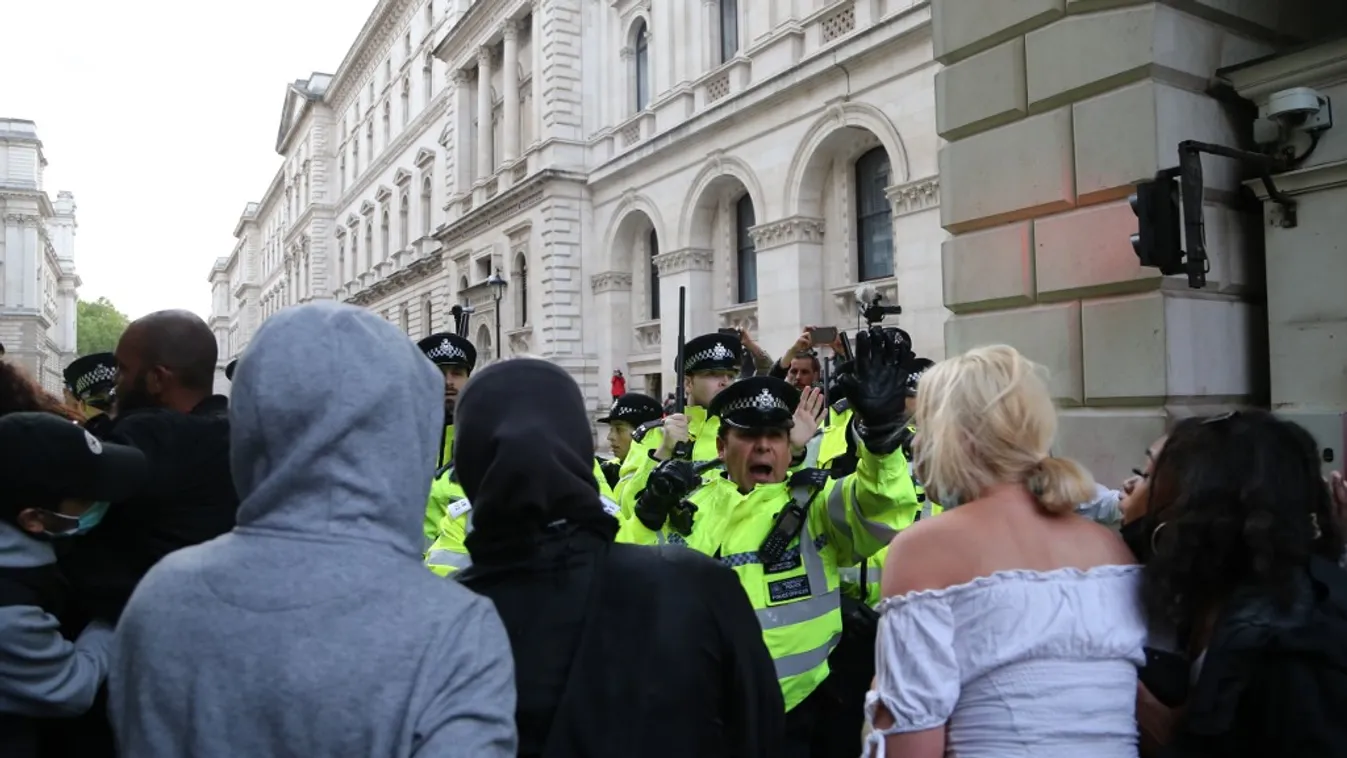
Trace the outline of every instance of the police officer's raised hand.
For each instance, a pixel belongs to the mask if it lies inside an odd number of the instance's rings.
[[[793,418],[794,425],[790,433],[790,439],[792,450],[797,451],[804,448],[817,431],[824,408],[824,398],[822,390],[813,387],[806,387],[801,393],[801,397]]]
[[[887,454],[897,447],[905,409],[905,385],[911,370],[913,355],[910,347],[904,340],[898,340],[877,326],[858,334],[856,350],[855,383],[848,394],[859,418],[857,429],[866,445],[874,453]]]
[[[679,412],[668,416],[664,419],[662,439],[656,454],[656,458],[662,461],[666,461],[672,458],[675,446],[681,442],[690,442],[687,416]]]

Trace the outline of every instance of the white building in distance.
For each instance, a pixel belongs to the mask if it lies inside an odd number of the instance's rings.
[[[46,161],[34,121],[0,118],[0,343],[5,347],[3,359],[21,365],[49,391],[59,396],[63,385],[62,369],[76,356],[77,301],[80,281],[75,272],[74,239],[76,232],[76,207],[72,193],[61,190],[53,203],[45,190],[43,178]]]
[[[679,4],[632,0],[381,0],[335,75],[312,77],[289,87],[277,147],[285,163],[261,201],[248,206],[236,229],[236,250],[211,270],[222,364],[239,353],[262,318],[287,304],[326,296],[369,307],[417,338],[450,327],[449,308],[457,302],[474,308],[469,334],[484,362],[499,354],[538,353],[570,370],[596,408],[604,403],[610,371],[622,368],[635,388],[658,394],[672,386],[679,288],[687,290],[689,337],[730,325],[745,325],[771,353],[785,350],[804,325],[856,326],[854,288],[868,282],[906,309],[900,320],[926,355],[944,356],[940,223],[930,2],[914,0],[714,0]],[[499,304],[486,280],[495,272],[508,281]]]

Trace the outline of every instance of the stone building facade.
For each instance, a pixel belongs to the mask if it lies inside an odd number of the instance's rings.
[[[1205,289],[1189,289],[1187,279],[1140,267],[1129,240],[1138,223],[1127,202],[1134,185],[1178,164],[1178,143],[1189,139],[1251,150],[1252,109],[1271,91],[1245,86],[1243,98],[1224,72],[1346,30],[1347,7],[1333,0],[1136,2],[1083,0],[934,0],[934,53],[943,67],[936,77],[937,124],[940,138],[941,225],[952,234],[942,248],[944,304],[952,314],[945,326],[945,346],[952,353],[992,341],[1014,344],[1050,370],[1053,393],[1063,407],[1060,449],[1083,460],[1105,482],[1117,482],[1174,418],[1247,404],[1268,404],[1270,285],[1263,280],[1265,234],[1260,216],[1240,209],[1248,167],[1222,158],[1205,158],[1204,224],[1211,269]],[[1341,384],[1342,355],[1327,357],[1324,341],[1285,342],[1291,329],[1283,320],[1271,343],[1284,372],[1329,359]],[[1316,286],[1304,277],[1281,288]]]
[[[20,364],[49,391],[59,396],[63,385],[62,369],[75,357],[79,279],[75,271],[74,240],[77,227],[75,201],[71,192],[61,191],[53,202],[44,188],[44,172],[47,162],[35,123],[18,119],[0,119],[0,342],[5,348],[4,360]]]
[[[224,359],[239,353],[257,323],[275,308],[311,297],[332,297],[369,307],[418,337],[447,325],[452,304],[473,308],[469,334],[484,359],[525,352],[546,356],[570,370],[598,410],[612,369],[623,369],[634,388],[658,393],[672,386],[679,288],[688,292],[688,334],[743,324],[773,353],[788,347],[803,325],[856,325],[856,285],[869,283],[905,308],[900,320],[927,355],[943,357],[945,309],[941,303],[939,190],[931,4],[922,0],[713,0],[687,4],[588,0],[381,0],[345,61],[319,95],[296,98],[302,124],[328,123],[335,131],[296,162],[291,141],[280,147],[288,167],[241,223],[237,249],[212,270]],[[299,192],[328,227],[298,231],[301,209],[273,223],[293,163],[324,167]],[[404,60],[420,61],[431,50],[429,108],[418,111],[420,78],[402,79]],[[280,254],[260,255],[258,244],[283,225]],[[408,85],[414,113],[405,137],[396,129]],[[498,304],[486,281],[495,273],[508,283]],[[395,135],[383,141],[391,110]]]

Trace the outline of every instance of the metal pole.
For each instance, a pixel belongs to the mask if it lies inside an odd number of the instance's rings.
[[[501,357],[501,324],[500,305],[501,299],[498,294],[495,299],[495,329],[496,333],[495,346],[495,357],[498,361]]]

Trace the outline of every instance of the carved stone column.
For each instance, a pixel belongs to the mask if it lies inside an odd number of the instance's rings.
[[[598,316],[598,323],[605,325],[598,333],[597,354],[600,362],[599,377],[610,376],[613,370],[619,368],[625,371],[632,351],[633,330],[632,325],[632,295],[633,275],[628,271],[605,271],[591,277],[591,289],[593,296],[595,312]]]
[[[478,64],[477,99],[477,181],[486,180],[494,171],[492,156],[493,150],[492,109],[493,105],[491,94],[491,52],[489,47],[484,46],[478,50],[477,60]]]
[[[517,159],[519,152],[520,112],[518,50],[518,31],[516,22],[508,18],[503,28],[504,46],[502,69],[504,87],[503,120],[503,134],[504,144],[502,148],[503,160],[507,163]]]
[[[823,318],[822,302],[816,284],[823,281],[823,241],[825,225],[823,219],[801,216],[794,216],[754,227],[748,230],[754,242],[757,257],[759,334],[754,336],[765,349],[774,354],[792,343],[804,325],[829,326],[829,319]]]
[[[679,288],[686,287],[686,335],[688,339],[714,331],[717,327],[712,297],[713,287],[712,277],[714,254],[711,249],[685,248],[662,253],[653,259],[659,271],[661,330],[661,359],[665,377],[664,386],[672,388],[670,381],[680,381],[681,368],[675,367],[677,348]]]
[[[471,74],[469,70],[457,69],[452,72],[452,93],[453,113],[451,119],[452,139],[446,140],[452,144],[445,145],[447,154],[452,151],[454,163],[453,172],[449,179],[449,197],[454,198],[471,191],[475,156],[471,151]]]
[[[931,286],[933,282],[941,281],[940,259],[932,254],[948,237],[936,220],[940,201],[939,176],[930,176],[885,189],[891,205],[893,234],[894,272],[897,284],[897,301],[904,309],[899,321],[912,337],[917,354],[937,360],[944,358],[944,325],[950,314],[945,306],[943,289]]]

